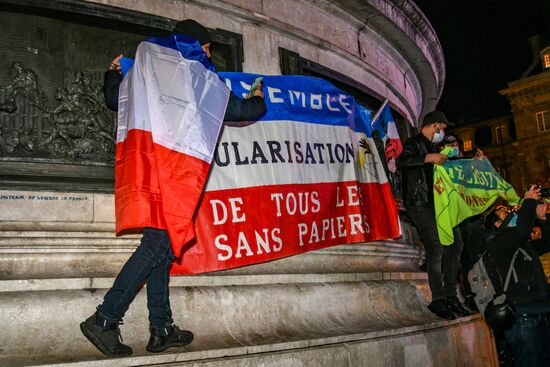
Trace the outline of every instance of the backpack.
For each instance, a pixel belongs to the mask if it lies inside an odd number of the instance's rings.
[[[524,249],[520,247],[514,253],[504,281],[495,261],[490,252],[486,251],[480,256],[468,274],[468,278],[474,297],[475,302],[482,316],[493,330],[502,331],[510,328],[515,323],[515,308],[506,297],[506,293],[513,275],[515,283],[518,283],[518,276],[514,267],[517,256],[521,253],[525,260],[532,261],[532,258],[528,255]]]

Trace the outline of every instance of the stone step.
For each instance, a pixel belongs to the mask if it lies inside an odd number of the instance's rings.
[[[494,356],[494,347],[491,342],[490,334],[478,314],[452,321],[437,321],[415,326],[347,335],[262,345],[192,351],[192,345],[185,348],[175,349],[156,355],[138,350],[131,357],[112,359],[99,357],[87,360],[51,364],[37,363],[42,366],[81,367],[101,367],[156,366],[244,367],[259,366],[306,366],[327,367],[344,366],[348,367],[379,366],[459,366],[482,367],[499,365]],[[476,351],[468,346],[475,345]],[[468,334],[468,338],[460,337]]]
[[[425,307],[429,291],[425,280],[379,280],[359,279],[353,274],[309,274],[280,277],[233,276],[174,277],[171,286],[171,300],[175,323],[195,333],[195,341],[185,351],[222,350],[228,348],[251,347],[293,342],[301,342],[297,348],[301,348],[314,340],[385,331],[431,324],[437,320]],[[100,360],[104,357],[80,334],[79,324],[93,313],[113,279],[74,279],[42,280],[0,281],[0,307],[2,311],[0,342],[0,364],[6,366]],[[145,291],[141,290],[125,316],[125,323],[121,328],[124,340],[136,350],[136,358],[162,358],[157,356],[140,356],[148,339],[148,327]],[[150,363],[169,363],[163,359]],[[142,364],[129,359],[129,364]]]

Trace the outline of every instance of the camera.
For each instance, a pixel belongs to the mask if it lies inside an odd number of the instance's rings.
[[[550,198],[550,188],[541,188],[541,197],[544,198]]]
[[[550,188],[544,188],[540,186],[542,185],[535,184],[536,188],[540,189],[541,198],[550,198]]]

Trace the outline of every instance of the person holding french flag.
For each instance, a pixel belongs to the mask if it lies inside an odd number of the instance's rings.
[[[174,259],[180,256],[190,229],[191,220],[206,181],[223,121],[254,121],[266,112],[261,83],[250,92],[250,98],[242,99],[231,92],[217,74],[210,60],[211,39],[208,30],[196,21],[188,19],[177,23],[171,36],[147,39],[138,46],[134,63],[129,67],[121,55],[114,60],[105,75],[104,91],[107,107],[118,111],[115,190],[116,234],[122,234],[131,231],[143,231],[141,243],[125,264],[94,314],[80,324],[81,330],[92,344],[110,358],[132,355],[133,349],[121,342],[119,326],[130,304],[142,285],[146,284],[151,336],[145,350],[156,354],[172,347],[180,347],[193,342],[193,333],[174,325],[169,300],[169,271]]]

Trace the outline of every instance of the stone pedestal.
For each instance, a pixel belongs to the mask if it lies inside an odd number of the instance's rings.
[[[139,236],[114,237],[113,195],[17,191],[0,191],[0,303],[2,311],[0,342],[0,365],[10,366],[76,362],[88,366],[119,366],[157,364],[190,366],[200,362],[204,366],[317,366],[458,365],[479,366],[496,365],[491,333],[477,316],[446,323],[438,319],[425,309],[430,297],[425,274],[416,270],[423,254],[418,247],[404,240],[337,246],[263,264],[196,276],[178,276],[171,279],[171,301],[176,323],[195,333],[195,341],[186,348],[159,355],[148,354],[143,350],[149,336],[145,292],[141,291],[132,304],[121,327],[123,339],[136,350],[132,357],[114,360],[105,359],[80,333],[79,323],[92,314],[124,262],[138,244]],[[405,233],[410,233],[410,228],[403,222]]]

